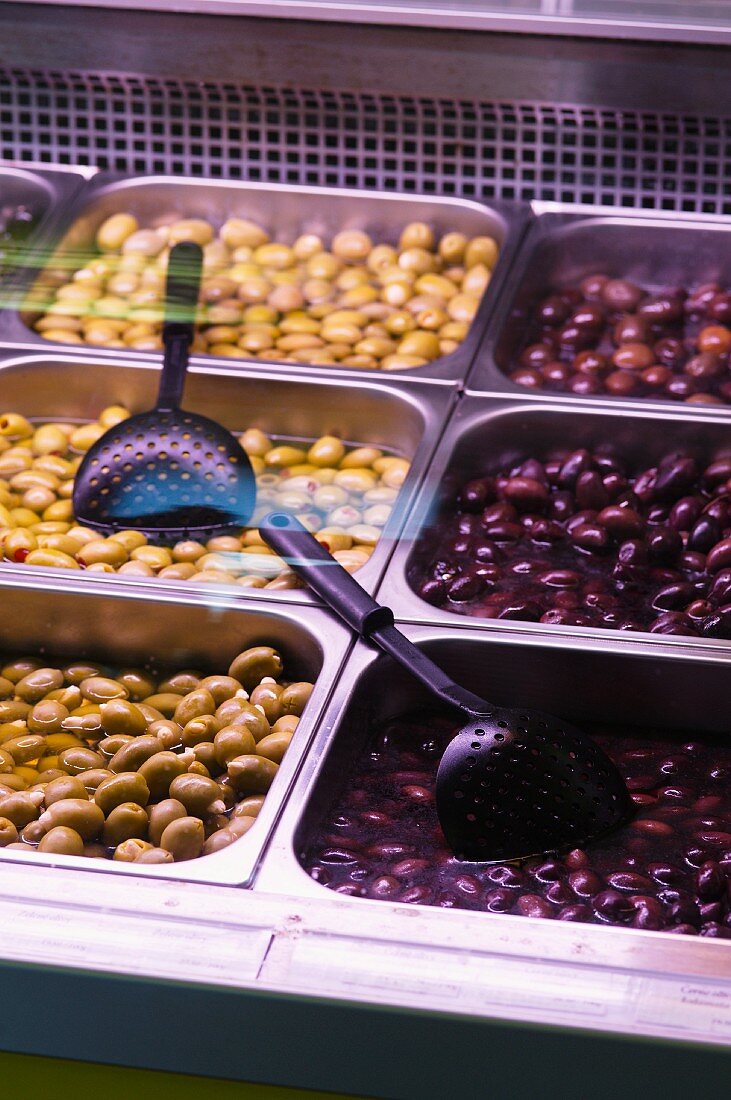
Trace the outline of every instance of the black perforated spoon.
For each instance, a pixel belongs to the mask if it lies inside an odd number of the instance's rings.
[[[631,815],[633,805],[622,777],[611,760],[586,734],[553,716],[534,710],[494,706],[455,683],[395,627],[392,610],[378,604],[303,526],[289,514],[276,512],[265,517],[260,526],[261,536],[360,637],[373,642],[415,676],[434,696],[463,712],[469,720],[447,746],[436,773],[436,808],[446,840],[459,859],[484,862],[504,862],[558,849],[580,847],[621,824]]]
[[[256,481],[247,455],[234,436],[215,421],[179,408],[185,381],[202,268],[202,250],[193,242],[179,242],[170,251],[166,290],[166,318],[163,330],[164,358],[157,403],[153,410],[133,416],[109,429],[88,451],[74,479],[73,510],[78,522],[106,535],[124,529],[139,530],[151,541],[174,542],[188,538],[206,541],[213,534],[245,526],[253,512],[256,496]]]

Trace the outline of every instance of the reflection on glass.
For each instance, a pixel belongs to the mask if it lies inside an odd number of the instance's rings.
[[[731,4],[726,0],[695,0],[691,3],[685,0],[623,0],[559,0],[559,14],[637,22],[648,21],[687,24],[702,24],[731,25]]]

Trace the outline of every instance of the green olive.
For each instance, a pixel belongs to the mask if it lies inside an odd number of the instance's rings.
[[[240,682],[245,690],[250,693],[261,681],[266,676],[278,679],[283,671],[283,666],[280,656],[273,648],[265,646],[256,646],[246,650],[235,657],[228,671],[229,675]]]
[[[174,862],[173,857],[171,853],[159,847],[151,847],[143,850],[134,861],[139,864],[169,864]]]
[[[208,855],[227,847],[238,839],[247,832],[255,822],[255,818],[240,817],[237,822],[245,823],[235,829],[232,823],[210,835],[203,846],[202,855]]]
[[[0,674],[5,679],[11,681],[11,683],[16,684],[25,676],[29,673],[42,667],[42,662],[33,657],[27,657],[23,658],[19,658],[7,664],[0,670]]]
[[[257,708],[247,703],[243,707],[235,718],[231,720],[231,724],[242,726],[249,730],[257,743],[271,732],[269,724],[263,712]]]
[[[20,774],[3,774],[0,781],[0,794],[7,790],[18,791],[25,791],[28,786],[27,782]]]
[[[216,706],[235,696],[236,692],[242,690],[243,685],[236,679],[230,676],[218,675],[210,675],[201,680],[198,686],[207,689],[213,697]]]
[[[228,827],[237,837],[245,835],[253,825],[256,819],[255,817],[248,815],[237,815],[237,818],[232,818],[229,822]]]
[[[201,742],[212,740],[221,727],[221,722],[212,714],[204,714],[187,722],[183,730],[182,737],[183,744],[187,747],[193,747]]]
[[[94,793],[94,801],[106,816],[118,805],[124,802],[134,802],[142,806],[146,806],[149,800],[150,792],[144,777],[138,773],[132,772],[122,772],[102,781]]]
[[[107,736],[121,733],[133,736],[138,736],[146,732],[148,724],[147,720],[139,708],[125,699],[114,699],[100,706],[101,724]]]
[[[84,842],[82,837],[74,828],[66,826],[54,826],[48,830],[38,843],[38,852],[78,856],[84,855]]]
[[[82,662],[75,662],[62,669],[64,678],[67,683],[72,685],[79,686],[86,678],[102,675],[102,670],[101,666]]]
[[[80,690],[76,685],[68,685],[56,691],[49,692],[45,699],[60,703],[65,707],[69,713],[77,708],[82,704],[83,700]]]
[[[268,722],[272,725],[282,714],[280,698],[284,690],[283,686],[275,682],[260,683],[252,692],[250,696],[251,705],[262,707]]]
[[[42,756],[46,746],[46,740],[41,734],[29,734],[22,736],[16,737],[3,742],[2,747],[4,751],[12,756],[15,762],[16,766],[25,764]]]
[[[160,751],[158,746],[158,751],[149,757],[140,765],[138,773],[147,783],[151,798],[154,802],[167,797],[170,786],[174,779],[186,772],[189,763],[193,760],[192,753],[178,754],[168,750]]]
[[[256,747],[257,754],[271,760],[279,765],[288,748],[293,736],[293,731],[280,731],[274,732],[261,740]]]
[[[98,742],[97,748],[104,757],[109,760],[125,745],[133,743],[135,739],[132,735],[120,733],[104,738]]]
[[[265,801],[265,794],[248,796],[236,803],[231,813],[232,818],[239,816],[246,816],[257,817]]]
[[[221,724],[221,728],[226,725],[234,724],[239,716],[244,713],[251,704],[246,699],[239,697],[234,697],[224,701],[218,706],[215,712],[215,716]]]
[[[142,839],[135,837],[125,839],[119,843],[115,849],[112,859],[121,862],[138,862],[141,855],[148,851],[152,850],[152,845]]]
[[[209,774],[219,773],[222,769],[217,760],[215,752],[215,747],[213,741],[203,741],[194,746],[192,750],[195,757],[195,761],[205,766]]]
[[[205,838],[203,823],[198,817],[186,816],[171,822],[165,829],[160,839],[160,846],[170,852],[176,862],[184,861],[195,858],[201,854]]]
[[[238,756],[253,754],[256,752],[256,743],[253,735],[247,727],[242,725],[232,725],[219,730],[214,739],[215,758],[221,767],[225,767],[230,760]]]
[[[130,772],[137,771],[145,761],[159,753],[160,749],[159,740],[153,735],[148,734],[134,738],[131,742],[122,745],[110,760],[108,766],[113,773]]]
[[[0,818],[0,847],[4,847],[18,841],[18,830],[15,824],[9,819],[4,816]]]
[[[46,827],[38,820],[28,823],[22,830],[20,834],[20,838],[23,842],[37,845],[46,833]]]
[[[49,668],[39,668],[30,672],[16,683],[15,692],[20,699],[31,704],[39,702],[49,691],[58,690],[63,686],[64,680],[63,674],[59,669]]]
[[[71,776],[78,775],[92,769],[103,768],[106,759],[99,753],[85,747],[72,747],[59,752],[59,766]]]
[[[11,754],[4,749],[0,749],[0,774],[7,774],[13,772],[15,765],[15,761]]]
[[[282,693],[280,700],[282,714],[293,714],[299,717],[302,713],[312,693],[314,685],[308,682],[296,682],[287,686]]]
[[[173,714],[173,719],[184,727],[193,719],[205,715],[213,715],[216,708],[212,694],[206,688],[198,688],[184,696],[179,701]]]
[[[44,801],[47,809],[52,803],[69,798],[83,799],[88,797],[86,789],[81,779],[74,775],[68,775],[53,780],[46,785],[44,792]]]
[[[49,830],[58,826],[66,826],[76,831],[85,840],[93,840],[98,836],[104,824],[104,814],[99,806],[87,799],[77,798],[66,798],[53,803],[41,816],[40,821]]]
[[[148,727],[148,733],[156,736],[161,743],[161,748],[166,749],[171,749],[176,748],[182,745],[182,728],[175,722],[171,719],[160,719],[150,723]]]
[[[129,802],[117,805],[109,814],[104,825],[102,835],[102,842],[108,847],[115,847],[123,841],[131,838],[146,839],[148,833],[149,823],[148,816],[145,810],[136,803]]]
[[[97,767],[84,771],[81,777],[86,791],[91,794],[107,779],[111,779],[114,773],[103,767]]]
[[[142,701],[138,701],[136,704],[139,710],[142,712],[148,723],[163,720],[165,717],[161,711],[154,707]]]
[[[180,695],[173,693],[156,693],[145,698],[144,705],[139,708],[145,713],[145,706],[153,708],[158,712],[158,717],[172,718],[178,705],[181,701]]]
[[[187,813],[199,816],[221,812],[225,807],[218,784],[212,779],[192,773],[187,773],[177,777],[171,782],[169,790],[170,797],[179,800],[185,807]]]
[[[17,828],[22,828],[31,821],[39,817],[43,796],[42,792],[13,791],[12,793],[0,797],[0,817],[9,819]]]
[[[83,710],[77,707],[77,712],[69,715],[62,723],[62,730],[73,733],[85,739],[96,739],[102,736],[104,731],[101,722],[101,713],[97,710]]]
[[[187,695],[195,690],[200,686],[200,673],[189,670],[185,670],[173,674],[158,685],[158,691],[162,693],[173,693],[182,696]]]
[[[127,669],[117,674],[116,679],[128,692],[128,698],[134,702],[138,702],[145,699],[156,691],[156,682],[147,672],[135,669]]]
[[[5,700],[0,700],[0,724],[5,724],[20,720],[25,720],[31,709],[31,704],[20,700],[7,699]]]
[[[272,733],[289,732],[294,732],[299,723],[299,717],[295,715],[284,715],[275,722],[272,728]]]
[[[34,733],[48,734],[61,732],[63,721],[70,715],[67,707],[56,701],[45,699],[35,704],[27,718],[28,729]]]
[[[278,771],[278,765],[272,761],[257,755],[241,755],[227,762],[227,772],[233,786],[242,794],[252,794],[267,793]]]
[[[148,808],[149,826],[149,838],[155,845],[159,845],[163,832],[170,823],[187,816],[187,811],[181,802],[172,798],[167,798]]]
[[[0,700],[11,696],[14,694],[14,685],[12,681],[3,676],[0,676]]]
[[[126,698],[128,694],[127,689],[117,681],[103,676],[91,676],[81,681],[79,686],[83,696],[92,703],[101,704],[117,698]]]

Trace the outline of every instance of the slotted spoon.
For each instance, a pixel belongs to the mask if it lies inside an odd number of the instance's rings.
[[[218,423],[179,407],[185,382],[202,266],[202,250],[194,242],[180,242],[171,248],[166,285],[166,318],[163,330],[164,357],[157,402],[151,411],[135,415],[109,429],[88,451],[75,477],[72,506],[78,522],[106,535],[124,529],[139,530],[151,541],[175,542],[184,539],[205,540],[215,534],[245,526],[253,511],[256,497],[255,479],[248,456],[235,437]]]
[[[460,859],[489,863],[509,861],[559,849],[581,847],[629,819],[633,805],[623,779],[611,760],[586,734],[555,717],[532,709],[497,707],[459,686],[396,628],[392,611],[374,601],[314,537],[291,514],[275,512],[266,516],[259,527],[263,538],[357,634],[377,645],[411,673],[436,697],[463,712],[469,720],[446,747],[438,768],[436,784],[436,808],[447,843]]]

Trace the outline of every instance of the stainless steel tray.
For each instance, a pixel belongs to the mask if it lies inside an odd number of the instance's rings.
[[[358,572],[358,580],[372,592],[381,577],[419,483],[425,471],[457,392],[451,387],[425,387],[403,380],[389,385],[374,377],[355,379],[293,376],[216,362],[209,358],[192,361],[185,392],[186,405],[236,431],[252,425],[282,437],[313,439],[330,432],[347,441],[370,444],[398,452],[413,463],[372,557]],[[0,403],[3,409],[17,411],[34,418],[93,419],[109,404],[122,403],[137,412],[153,406],[159,377],[159,361],[151,357],[104,358],[91,354],[49,352],[0,357]],[[273,599],[309,603],[313,600],[305,590],[265,590],[236,588],[232,590],[253,599]],[[97,577],[112,590],[117,586],[141,586],[154,593],[160,589],[160,580],[108,574]],[[27,567],[34,577],[66,575],[67,571]],[[204,585],[211,600],[232,589]],[[188,592],[191,582],[165,581],[164,586],[181,586]],[[0,562],[0,576],[7,566]]]
[[[4,625],[0,630],[0,650],[5,654],[37,654],[94,659],[116,666],[198,667],[214,671],[225,671],[236,653],[254,644],[271,644],[282,652],[287,678],[316,680],[314,691],[254,828],[221,852],[179,864],[141,867],[110,861],[0,849],[0,861],[80,869],[103,874],[120,874],[230,885],[246,884],[251,878],[303,758],[351,643],[348,632],[319,609],[280,605],[273,609],[248,601],[219,598],[211,606],[197,594],[158,592],[156,596],[142,589],[111,593],[101,585],[68,578],[38,582],[30,570],[14,569],[0,575],[0,598]]]
[[[521,395],[527,392],[507,376],[524,344],[526,323],[533,305],[554,287],[575,282],[596,271],[636,280],[652,290],[679,284],[688,287],[714,280],[731,286],[731,221],[702,216],[648,212],[538,202],[531,204],[534,215],[506,279],[468,376],[467,391]],[[628,407],[678,407],[680,403],[656,398],[627,399],[607,395],[601,399]],[[530,398],[538,401],[565,400],[584,405],[588,398],[546,391],[530,391]]]
[[[523,704],[552,712],[578,724],[596,722],[701,733],[728,732],[728,665],[717,656],[686,646],[673,653],[661,652],[650,643],[631,649],[594,639],[562,647],[544,639],[490,638],[447,626],[409,626],[403,631],[464,686],[501,705]],[[334,893],[310,878],[301,865],[300,856],[351,775],[374,723],[390,720],[413,707],[436,706],[426,690],[390,659],[359,643],[350,654],[255,881],[255,891],[324,898]],[[449,927],[472,929],[477,943],[514,942],[529,918],[413,905],[383,900],[336,896],[339,904],[359,914],[363,934],[383,917],[400,912],[407,923],[417,909],[436,943],[449,943]],[[679,936],[630,929],[582,924],[579,931],[594,962],[604,957],[610,966],[620,966],[619,957],[634,951],[642,966],[642,948],[673,951]],[[537,945],[555,943],[560,922],[530,918],[530,933]],[[711,941],[688,941],[680,953],[715,950]]]
[[[35,224],[24,245],[24,254],[16,268],[2,275],[4,286],[1,306],[15,308],[22,287],[32,278],[38,264],[46,260],[48,240],[75,196],[97,172],[95,168],[39,165],[28,163],[0,162],[0,205],[22,205],[27,207],[35,218]]]
[[[386,376],[454,383],[465,377],[496,300],[498,290],[530,217],[529,206],[499,201],[486,205],[473,201],[450,198],[413,196],[365,191],[168,177],[128,177],[101,172],[78,201],[69,207],[63,225],[58,227],[58,250],[90,250],[98,226],[114,212],[133,212],[142,222],[168,212],[179,212],[181,217],[204,217],[219,226],[229,215],[250,217],[281,237],[292,238],[305,231],[329,235],[342,228],[365,229],[380,241],[395,243],[401,228],[411,220],[427,221],[440,233],[454,229],[470,235],[493,234],[501,248],[501,254],[466,341],[453,354],[423,367],[397,372],[381,372]],[[19,347],[59,348],[30,329],[26,314],[8,313],[0,318],[0,342]],[[280,366],[288,372],[304,374],[322,373],[345,377],[373,377],[374,372],[345,368],[313,367],[287,363]],[[260,368],[266,370],[279,365],[266,363]],[[100,355],[111,354],[98,349]]]
[[[689,639],[641,632],[618,632],[607,629],[563,626],[472,617],[434,607],[421,600],[408,581],[410,570],[418,566],[418,541],[429,536],[430,529],[453,500],[461,482],[501,467],[504,463],[542,453],[552,447],[590,448],[600,443],[609,444],[629,460],[650,465],[656,455],[685,446],[700,455],[709,455],[715,448],[728,447],[731,411],[697,411],[686,405],[681,409],[656,408],[620,409],[613,403],[585,400],[580,408],[573,402],[539,403],[528,397],[523,400],[465,394],[453,416],[437,450],[378,591],[378,600],[392,607],[399,618],[409,622],[438,623],[498,634],[545,637],[617,640],[630,647],[651,637],[655,646],[673,649]],[[717,651],[731,657],[731,641],[693,638],[703,650]]]

